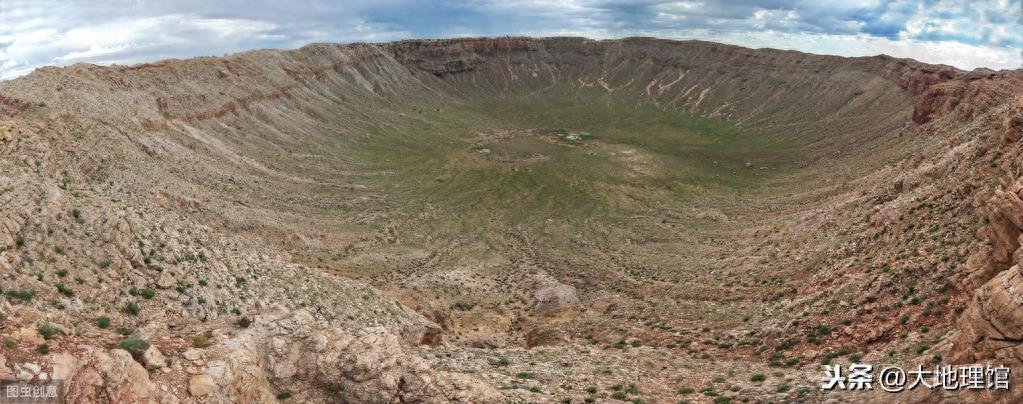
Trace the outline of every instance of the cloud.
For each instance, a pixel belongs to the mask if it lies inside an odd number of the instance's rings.
[[[404,0],[308,0],[300,4],[273,0],[178,0],[6,0],[0,1],[0,78],[16,77],[42,65],[65,65],[79,62],[128,64],[164,58],[222,54],[256,48],[295,48],[310,42],[380,42],[404,38],[519,35],[575,35],[603,38],[643,35],[682,39],[702,39],[755,47],[772,47],[851,56],[885,54],[962,67],[1020,68],[1022,63],[1020,51],[1023,46],[1023,32],[1020,28],[1021,0],[761,0],[444,0],[426,1]]]

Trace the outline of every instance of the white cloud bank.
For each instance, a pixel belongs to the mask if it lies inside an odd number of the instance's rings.
[[[40,66],[78,63],[129,64],[160,59],[222,54],[258,48],[293,48],[312,42],[384,41],[405,38],[518,35],[542,36],[565,35],[610,38],[638,35],[678,39],[700,39],[753,47],[767,47],[848,56],[885,54],[970,69],[980,67],[1007,69],[1023,68],[1021,16],[1021,0],[894,0],[831,1],[775,0],[766,1],[572,0],[440,0],[430,1],[398,0],[310,0],[300,3],[271,0],[96,0],[0,0],[0,79],[16,78]]]

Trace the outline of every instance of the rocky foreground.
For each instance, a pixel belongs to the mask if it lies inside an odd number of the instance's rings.
[[[200,58],[132,66],[45,68],[0,86],[0,379],[30,381],[60,380],[65,402],[468,402],[723,402],[1018,402],[1023,399],[1023,247],[1023,186],[1020,163],[1023,132],[1023,72],[962,71],[886,57],[842,58],[696,42],[504,38],[312,46],[290,51],[253,51],[221,58]],[[784,131],[807,139],[805,170],[779,183],[794,190],[773,208],[732,217],[716,211],[697,213],[696,220],[751,222],[736,234],[748,248],[731,257],[751,271],[769,259],[797,271],[783,287],[721,302],[770,307],[748,325],[731,325],[722,331],[611,317],[614,310],[643,300],[595,292],[560,276],[522,295],[527,307],[518,317],[530,327],[491,329],[515,316],[473,317],[479,310],[442,310],[422,303],[428,291],[356,281],[292,253],[289,244],[305,249],[378,251],[382,262],[401,235],[387,227],[361,233],[335,230],[343,223],[319,218],[339,207],[381,205],[381,191],[352,182],[325,183],[317,176],[348,179],[358,167],[348,164],[336,143],[369,136],[369,127],[406,125],[423,111],[413,109],[412,98],[458,102],[462,97],[536,93],[555,85],[625,97],[662,108],[724,119],[752,128]],[[841,350],[880,362],[896,356],[900,363],[990,363],[1011,366],[1014,389],[1004,392],[917,392],[900,396],[820,392],[820,363]],[[501,337],[466,344],[451,336],[469,321]],[[326,164],[296,150],[299,144],[338,153]],[[597,333],[571,321],[588,316],[605,319]],[[341,202],[308,191],[324,188],[349,196]],[[628,322],[630,333],[619,333],[606,324]],[[343,225],[375,223],[371,213]],[[718,292],[711,290],[698,297],[714,303]]]

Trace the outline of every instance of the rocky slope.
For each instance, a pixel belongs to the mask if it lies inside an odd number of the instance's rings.
[[[342,45],[317,44],[290,51],[253,51],[221,58],[197,58],[131,66],[46,68],[0,85],[0,286],[1,378],[62,379],[71,402],[402,402],[709,401],[716,397],[761,401],[858,401],[864,397],[818,391],[819,363],[850,352],[877,363],[990,362],[1021,367],[1019,277],[1023,207],[1018,165],[1023,127],[1023,73],[958,70],[887,57],[847,58],[643,38],[603,41],[574,38],[499,38]],[[775,133],[798,147],[787,171],[766,160],[746,163],[780,172],[765,179],[756,193],[716,199],[690,218],[672,211],[626,230],[603,225],[579,231],[584,256],[573,262],[550,251],[542,231],[511,229],[488,245],[512,258],[464,258],[452,251],[477,249],[471,240],[433,240],[418,234],[426,221],[394,214],[403,203],[380,179],[393,174],[367,165],[355,151],[388,131],[434,125],[479,99],[507,100],[544,94],[619,102],[718,119],[758,133]],[[1019,389],[1003,394],[948,396],[909,393],[896,400],[1017,402]],[[668,236],[671,220],[699,229]],[[531,274],[527,279],[501,277],[510,267]],[[659,254],[669,244],[697,245]],[[677,271],[680,262],[702,270]],[[869,396],[886,403],[894,396]]]

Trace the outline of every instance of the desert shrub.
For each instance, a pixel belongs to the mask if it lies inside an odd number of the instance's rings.
[[[124,307],[123,312],[126,314],[133,316],[138,316],[141,310],[139,305],[135,302],[130,302]]]
[[[192,347],[197,348],[205,348],[210,345],[208,337],[205,335],[197,335],[192,338]]]
[[[118,346],[119,348],[129,352],[134,356],[139,356],[150,347],[150,343],[144,339],[136,335],[132,335],[121,341]]]
[[[38,326],[38,332],[43,338],[47,340],[51,339],[61,333],[63,333],[61,329],[47,323],[45,323]]]
[[[18,300],[24,303],[31,301],[34,296],[34,291],[16,290],[7,290],[6,295],[11,299]]]
[[[56,285],[56,287],[57,291],[61,294],[67,297],[73,297],[75,294],[74,290],[67,286],[61,283],[60,283]]]

